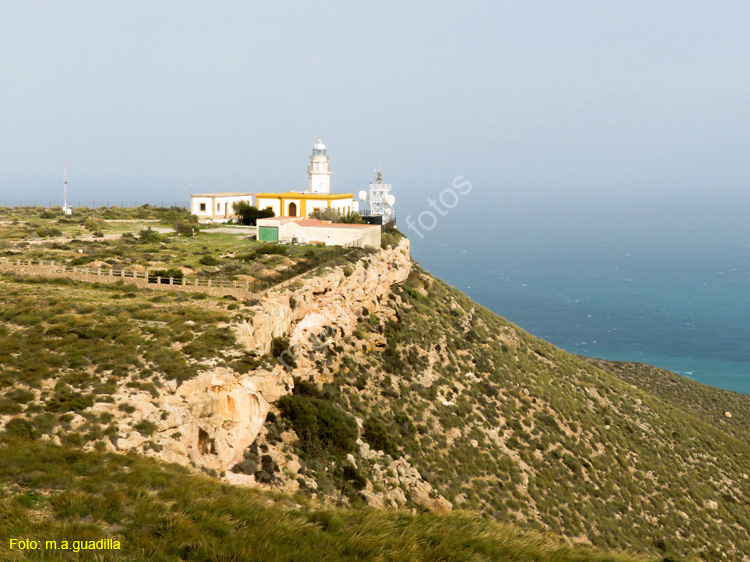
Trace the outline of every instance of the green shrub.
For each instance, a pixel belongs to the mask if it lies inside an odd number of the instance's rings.
[[[148,227],[149,228],[144,229],[139,232],[138,239],[139,243],[158,243],[162,241],[163,237],[157,232]]]
[[[118,409],[123,412],[131,414],[135,412],[136,408],[135,407],[131,405],[126,403],[121,403],[123,404],[118,405]]]
[[[216,266],[220,264],[222,262],[215,257],[211,255],[205,255],[200,258],[199,262],[203,265],[210,266]]]
[[[279,400],[278,404],[284,418],[288,420],[300,439],[300,447],[306,454],[314,457],[332,454],[338,455],[355,452],[358,433],[357,425],[354,418],[326,400],[302,395],[286,395]]]
[[[267,484],[272,482],[275,478],[275,473],[280,471],[277,465],[273,460],[270,455],[262,455],[261,462],[261,469],[255,472],[256,481]]]
[[[287,251],[287,247],[282,245],[276,244],[270,244],[261,247],[256,250],[256,254],[261,255],[285,255]]]
[[[6,423],[4,430],[7,435],[14,438],[24,439],[28,440],[35,438],[35,432],[32,423],[25,419],[17,417],[14,417]]]
[[[142,435],[145,436],[151,436],[156,431],[157,427],[154,423],[147,420],[144,420],[132,426]]]
[[[149,270],[149,282],[157,283],[155,278],[160,277],[162,284],[168,284],[170,276],[176,280],[180,280],[185,276],[180,268],[171,268],[169,269],[161,269]]]
[[[84,227],[88,230],[92,232],[95,232],[101,230],[102,224],[98,221],[92,218],[88,218],[84,223]]]
[[[37,235],[41,237],[59,237],[63,235],[62,231],[56,228],[52,227],[41,227],[36,230]]]
[[[288,339],[280,337],[276,337],[272,339],[270,355],[287,367],[287,369],[296,368],[297,364]]]
[[[400,456],[396,442],[391,438],[385,425],[380,419],[370,416],[365,422],[363,428],[363,438],[374,450],[378,450],[390,455],[396,459]]]
[[[193,235],[195,227],[189,221],[181,220],[176,222],[172,225],[175,232],[181,235]]]

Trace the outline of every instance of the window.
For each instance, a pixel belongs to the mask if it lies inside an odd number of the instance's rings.
[[[206,203],[200,203],[200,211],[205,212],[206,210]]]
[[[217,209],[215,210],[220,211],[221,207],[221,204],[219,203],[217,203]]]

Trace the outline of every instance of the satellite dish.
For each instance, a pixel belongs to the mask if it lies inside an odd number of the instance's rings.
[[[391,208],[387,208],[384,210],[384,214],[387,216],[390,216],[392,214],[392,210]]]
[[[367,192],[363,190],[361,192],[360,190],[358,196],[360,201],[365,201],[367,198]]]
[[[390,206],[394,205],[396,199],[394,195],[390,195],[390,193],[386,198],[386,204],[390,205]]]

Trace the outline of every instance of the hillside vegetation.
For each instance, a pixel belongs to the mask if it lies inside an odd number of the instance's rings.
[[[712,387],[654,366],[636,363],[610,361],[586,358],[591,363],[602,368],[635,386],[639,387],[671,404],[684,410],[746,442],[750,442],[750,396]]]
[[[0,439],[0,559],[5,560],[98,560],[169,562],[182,560],[236,562],[288,560],[323,561],[374,560],[415,561],[443,560],[464,561],[501,560],[524,562],[638,562],[638,558],[621,554],[606,554],[579,546],[570,546],[551,537],[528,532],[467,513],[444,515],[394,513],[349,509],[324,509],[302,499],[300,503],[286,496],[232,487],[175,465],[164,465],[136,454],[122,455],[91,452],[7,438]],[[120,541],[120,549],[73,552],[73,541],[95,541],[107,538]],[[10,550],[10,539],[27,538],[56,542],[58,551],[41,547],[34,550]],[[62,550],[63,541],[70,541],[69,550]]]
[[[329,330],[327,340],[296,348],[288,372],[276,361],[291,349],[290,334],[274,334],[265,353],[244,349],[237,327],[248,329],[263,312],[263,295],[241,300],[137,289],[124,283],[108,285],[7,275],[0,276],[4,300],[0,316],[0,420],[4,437],[0,465],[3,548],[19,533],[74,538],[123,536],[132,560],[372,559],[385,560],[621,560],[623,556],[598,553],[625,551],[653,560],[750,560],[750,449],[747,398],[699,386],[670,373],[642,366],[588,360],[565,352],[524,332],[416,266],[403,284],[393,285],[375,311],[360,306],[349,324]],[[182,383],[216,370],[289,379],[288,389],[273,401],[260,434],[231,472],[265,489],[296,491],[295,499],[239,489],[199,475],[132,454],[123,456],[104,451],[129,451],[158,456],[164,443],[181,442],[181,433],[156,434],[159,418],[140,416],[135,405],[153,410]],[[272,293],[274,307],[300,311],[303,304],[299,287],[316,283],[314,270]],[[340,279],[354,279],[375,262],[331,265]],[[185,256],[199,253],[207,235],[178,239]],[[172,243],[155,242],[153,253],[166,268],[182,265],[167,258]],[[383,245],[396,244],[398,235],[390,232]],[[8,251],[30,251],[14,244]],[[564,546],[548,534],[565,538]]]
[[[641,381],[637,386],[612,364],[595,364],[565,352],[522,331],[418,268],[390,297],[396,318],[386,322],[362,309],[359,327],[321,366],[323,386],[296,385],[295,408],[281,402],[282,419],[273,424],[303,432],[300,441],[283,449],[295,451],[303,463],[302,475],[318,483],[317,493],[337,490],[357,504],[357,489],[369,488],[387,504],[403,481],[394,472],[404,460],[456,508],[477,510],[502,521],[513,521],[538,530],[547,530],[604,548],[631,548],[648,555],[671,557],[698,557],[708,560],[747,560],[750,546],[747,530],[750,526],[750,447],[743,431],[727,428],[724,409],[742,410],[734,404],[726,406],[725,393],[711,394],[712,408],[686,408],[687,394],[658,392]],[[308,413],[303,424],[297,422],[301,405],[320,410],[323,402],[333,404],[359,421],[365,446],[323,446],[303,433],[313,415]],[[342,453],[353,452],[358,470],[347,469]],[[377,348],[364,344],[381,333],[385,344]],[[372,449],[385,452],[373,457]]]

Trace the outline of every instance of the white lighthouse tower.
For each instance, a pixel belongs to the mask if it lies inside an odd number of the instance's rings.
[[[312,193],[331,194],[330,183],[330,179],[331,171],[325,145],[324,145],[319,137],[314,145],[308,168],[308,174],[309,178],[308,187],[308,191]]]

